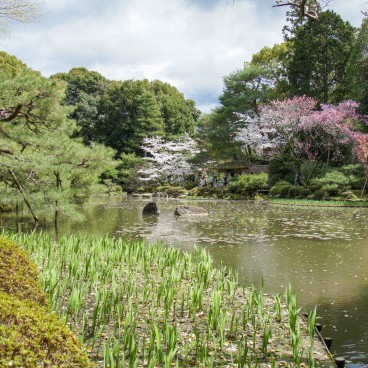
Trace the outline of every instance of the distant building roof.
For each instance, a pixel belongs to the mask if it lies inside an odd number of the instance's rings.
[[[256,166],[268,166],[267,164],[256,162],[251,162],[244,160],[233,160],[235,161],[230,161],[219,164],[214,166],[213,169],[220,170],[232,170],[243,169]]]

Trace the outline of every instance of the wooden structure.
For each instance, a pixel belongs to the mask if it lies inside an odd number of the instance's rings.
[[[242,160],[233,160],[235,161],[226,162],[217,165],[213,167],[213,170],[218,172],[219,174],[223,174],[229,176],[235,176],[245,174],[256,174],[265,173],[269,174],[269,165],[267,164],[253,163],[248,161]]]

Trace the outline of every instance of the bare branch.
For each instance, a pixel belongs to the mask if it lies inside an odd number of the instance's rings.
[[[43,0],[0,0],[0,33],[3,37],[10,33],[12,23],[16,22],[25,23],[29,23],[38,22],[45,13],[45,6]]]
[[[321,8],[321,4],[317,1],[311,0],[276,0],[276,5],[272,6],[274,7],[289,6],[296,10],[297,10],[300,15],[301,18],[308,17],[306,18],[317,19],[319,18],[319,12]]]

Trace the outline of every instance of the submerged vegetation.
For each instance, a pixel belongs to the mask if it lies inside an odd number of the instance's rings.
[[[194,366],[198,367],[293,366],[326,367],[331,365],[329,357],[319,344],[314,344],[313,324],[315,320],[311,315],[309,325],[300,318],[295,294],[288,287],[284,297],[270,297],[252,287],[240,287],[237,281],[237,275],[224,267],[214,268],[207,252],[197,249],[192,253],[185,253],[159,245],[149,245],[142,242],[131,243],[122,239],[84,237],[80,236],[64,237],[57,242],[46,234],[34,233],[29,235],[21,234],[6,234],[30,253],[42,272],[40,282],[49,299],[50,306],[82,340],[91,359],[100,367],[185,367]]]

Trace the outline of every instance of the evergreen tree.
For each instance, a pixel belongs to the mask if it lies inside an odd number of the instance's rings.
[[[86,143],[94,141],[99,142],[114,148],[117,152],[117,157],[122,153],[131,153],[142,154],[140,148],[143,138],[155,135],[159,135],[163,137],[177,137],[193,131],[200,112],[195,108],[194,101],[185,99],[182,93],[169,84],[158,81],[150,82],[146,80],[109,81],[98,73],[84,68],[75,68],[67,73],[58,73],[52,78],[61,79],[67,82],[66,98],[64,102],[74,108],[69,117],[75,119],[80,128],[78,135],[83,137]]]
[[[54,79],[50,80],[33,71],[13,57],[2,53],[0,67],[0,114],[1,118],[0,131],[0,201],[13,202],[25,201],[35,221],[39,220],[38,212],[54,213],[56,226],[60,212],[69,213],[76,203],[88,198],[94,185],[98,182],[100,174],[108,167],[113,165],[112,156],[112,151],[98,145],[86,147],[80,140],[70,138],[76,131],[75,123],[67,118],[70,109],[63,104],[65,85]]]
[[[135,145],[138,147],[142,144],[144,138],[149,137],[164,136],[164,123],[161,114],[160,108],[158,104],[157,100],[154,94],[150,91],[144,90],[136,99],[136,103],[137,105],[136,109],[137,113],[135,131],[133,140]]]
[[[340,16],[331,11],[320,12],[319,20],[310,19],[302,26],[297,29],[293,41],[294,45],[289,66],[289,72],[290,94],[299,96],[306,95],[313,97],[325,103],[330,102],[338,102],[342,100],[346,94],[346,67],[350,54],[353,43],[354,35],[354,29],[348,22],[344,22]]]
[[[81,129],[78,132],[78,136],[83,137],[83,140],[87,143],[94,141],[100,141],[97,132],[99,128],[100,121],[99,106],[104,93],[107,88],[109,81],[97,72],[88,70],[85,68],[73,68],[67,73],[59,73],[52,76],[55,79],[60,79],[67,82],[65,102],[68,105],[73,107],[73,109],[69,116],[70,118],[75,119],[78,125]]]
[[[368,89],[367,85],[368,75],[368,18],[364,18],[357,35],[347,68],[347,76],[348,90],[347,97],[360,102],[360,108],[359,110],[361,114],[368,114]]]
[[[253,154],[250,152],[243,152],[241,143],[236,138],[240,129],[247,125],[247,121],[239,118],[239,114],[246,115],[251,119],[259,114],[259,105],[276,97],[275,92],[275,85],[276,81],[273,74],[274,70],[268,62],[267,57],[259,54],[253,63],[246,63],[243,69],[238,70],[224,77],[224,87],[223,92],[219,99],[221,106],[217,108],[210,114],[204,116],[198,121],[197,138],[200,142],[200,146],[202,150],[207,150],[209,158],[226,159],[239,159]]]
[[[168,139],[176,138],[187,133],[189,134],[193,133],[198,119],[200,115],[200,111],[196,107],[194,101],[185,99],[184,95],[181,93],[174,87],[167,83],[156,80],[150,83],[150,88],[155,94],[160,107],[162,117],[164,121],[165,133],[165,137]]]

